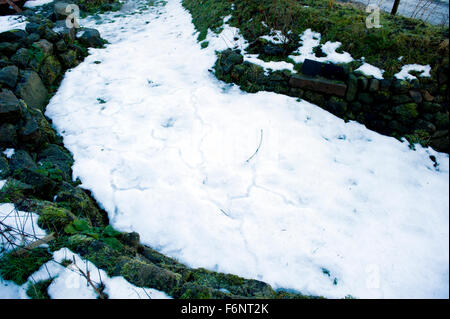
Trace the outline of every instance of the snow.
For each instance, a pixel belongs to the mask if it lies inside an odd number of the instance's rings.
[[[421,72],[420,76],[423,77],[430,77],[431,67],[430,65],[408,64],[410,65],[404,65],[399,73],[395,74],[396,79],[408,80],[412,80],[417,79],[417,77],[410,74],[411,71]]]
[[[0,190],[3,188],[6,183],[6,180],[0,180]],[[1,169],[0,171],[1,173]]]
[[[33,1],[29,1],[25,2],[24,7],[27,8],[33,8],[47,4],[52,2],[55,0],[31,0]]]
[[[271,42],[275,44],[284,44],[288,42],[288,40],[285,36],[282,31],[272,29],[270,32],[270,35],[261,36],[260,38],[264,39]]]
[[[15,154],[15,150],[11,148],[7,148],[9,149],[5,149],[3,152],[4,155],[9,159]]]
[[[18,29],[25,30],[26,22],[24,16],[8,15],[6,16],[0,16],[0,32],[3,32],[15,29]]]
[[[360,72],[366,75],[367,76],[372,76],[377,79],[382,80],[384,71],[379,68],[368,63],[364,62],[359,68],[354,71],[356,72]]]
[[[449,155],[418,146],[416,151],[395,139],[378,134],[355,122],[347,123],[313,104],[273,93],[246,94],[235,86],[221,83],[209,71],[216,61],[215,51],[231,45],[245,45],[242,39],[232,37],[237,31],[226,26],[227,39],[208,33],[209,47],[201,51],[190,16],[182,7],[179,0],[169,0],[165,7],[122,18],[115,18],[114,22],[96,25],[94,19],[82,20],[82,26],[97,28],[110,43],[105,49],[90,49],[91,56],[65,76],[60,88],[48,105],[46,115],[52,119],[66,146],[75,155],[74,174],[105,208],[114,227],[123,231],[138,231],[142,242],[193,267],[201,267],[265,281],[275,287],[338,298],[350,295],[361,298],[448,298],[449,294],[449,196]],[[439,166],[435,169],[429,155],[435,156]],[[247,161],[255,152],[262,139],[261,147],[253,158]],[[99,104],[97,98],[103,98],[107,103]],[[329,269],[330,276],[324,274],[322,268]]]
[[[45,231],[38,226],[37,221],[40,215],[33,213],[16,210],[13,204],[9,203],[2,203],[0,206],[0,227],[0,231],[6,235],[8,232],[8,227],[19,231],[25,236],[22,238],[15,236],[8,240],[16,245],[19,245],[39,239],[46,235]],[[12,248],[8,242],[4,242],[1,236],[0,243],[0,255],[4,249],[8,250]]]
[[[122,277],[108,277],[105,271],[98,269],[95,265],[88,261],[83,259],[66,248],[63,248],[53,253],[53,260],[48,262],[40,268],[37,272],[30,276],[34,281],[45,280],[49,278],[49,274],[55,278],[50,285],[48,289],[49,296],[53,299],[96,299],[98,296],[91,285],[88,284],[86,279],[81,274],[79,268],[85,273],[89,270],[91,281],[95,284],[103,283],[106,286],[104,291],[110,299],[148,299],[149,297],[153,299],[171,299],[165,293],[154,289],[146,288],[139,288],[129,283]],[[73,262],[65,268],[60,264],[65,260]]]
[[[341,46],[341,42],[332,42],[328,41],[322,45],[322,50],[326,57],[317,57],[313,51],[314,48],[320,46],[321,34],[313,31],[310,28],[304,31],[301,37],[301,45],[292,55],[288,56],[296,62],[294,63],[303,63],[307,59],[313,60],[321,62],[344,63],[348,63],[354,60],[349,53],[345,52],[341,53],[337,53],[336,50]]]
[[[53,253],[53,259],[40,267],[40,269],[31,275],[26,283],[20,286],[12,282],[0,279],[0,299],[24,299],[29,298],[26,294],[26,290],[28,286],[28,282],[37,282],[49,279],[54,278],[47,291],[49,295],[52,299],[96,299],[98,296],[93,287],[89,285],[85,277],[81,274],[80,269],[85,273],[89,271],[91,281],[96,285],[103,283],[105,287],[104,291],[110,299],[170,299],[172,298],[163,292],[149,288],[140,288],[133,285],[128,282],[122,277],[109,277],[105,271],[99,269],[93,264],[66,248],[63,248]],[[65,260],[73,262],[65,268],[61,263]]]

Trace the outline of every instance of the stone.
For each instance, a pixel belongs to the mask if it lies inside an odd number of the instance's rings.
[[[431,135],[435,133],[437,129],[436,130],[436,126],[432,123],[421,119],[418,119],[416,122],[415,129],[418,130],[424,130]]]
[[[10,88],[14,89],[16,85],[18,77],[19,71],[18,67],[14,65],[10,65],[12,66],[7,66],[1,69],[0,70],[0,84],[7,86]]]
[[[369,83],[369,87],[368,87],[370,92],[376,92],[378,91],[380,87],[380,83],[379,80],[375,79],[371,79]]]
[[[403,94],[401,95],[393,95],[391,98],[391,102],[395,105],[403,104],[408,103],[413,101],[411,97],[409,95]]]
[[[0,93],[0,123],[16,123],[21,118],[22,114],[20,103],[16,96],[10,90],[6,89],[2,89]]]
[[[38,158],[39,162],[46,163],[44,162],[50,163],[54,165],[62,171],[64,179],[71,181],[72,175],[72,170],[73,160],[70,154],[63,148],[55,144],[50,144],[40,152],[39,151]]]
[[[411,84],[404,80],[399,80],[397,79],[393,81],[392,86],[394,92],[398,94],[405,93],[407,93],[410,88]]]
[[[11,147],[15,146],[17,142],[17,138],[16,129],[14,125],[9,123],[3,123],[5,124],[0,124],[0,147],[10,148]]]
[[[311,91],[306,91],[303,98],[308,101],[312,103],[321,107],[325,106],[326,99],[325,98],[323,94],[321,94]]]
[[[33,33],[29,35],[24,41],[25,44],[28,45],[29,45],[40,40],[40,38],[39,34],[35,33]]]
[[[62,40],[66,41],[68,43],[73,43],[76,38],[76,28],[68,28],[66,24],[66,21],[62,20],[64,21],[57,21],[56,23],[56,27],[58,31],[58,35],[59,33],[62,37]]]
[[[447,111],[446,113],[442,112],[439,112],[435,114],[435,125],[436,125],[438,130],[448,130],[449,128],[449,114]]]
[[[41,49],[42,53],[44,54],[44,58],[52,55],[53,53],[53,44],[47,40],[45,38],[34,43],[34,47],[35,46]]]
[[[44,61],[41,66],[40,69],[39,74],[44,84],[49,86],[54,84],[55,82],[61,74],[62,70],[62,68],[61,64],[57,58],[53,56],[48,56]]]
[[[449,153],[449,148],[450,150],[449,143],[449,131],[447,130],[440,130],[435,133],[431,138],[430,143],[429,143],[432,148],[440,152],[444,152]]]
[[[367,78],[363,77],[359,77],[358,80],[358,89],[363,91],[367,90],[369,82],[369,80]]]
[[[438,112],[442,109],[441,105],[437,103],[425,102],[423,103],[422,104],[422,109],[424,113],[429,113],[433,114]]]
[[[72,11],[69,6],[70,6],[70,4],[65,2],[60,1],[62,2],[56,2],[54,5],[54,13],[57,20],[65,20],[72,12]]]
[[[60,57],[64,67],[67,68],[71,68],[77,65],[78,64],[77,55],[75,51],[73,50],[68,50],[66,53],[60,54]]]
[[[383,90],[389,90],[389,87],[390,89],[392,83],[392,79],[383,79],[381,80],[380,81],[380,89]]]
[[[32,22],[30,22],[26,24],[25,30],[30,34],[35,33],[42,37],[43,36],[45,35],[45,30],[46,26],[44,25]]]
[[[27,151],[23,150],[16,150],[13,156],[11,157],[9,165],[11,172],[22,169],[26,168],[31,169],[38,169],[37,165],[33,159]]]
[[[386,91],[379,91],[373,94],[373,96],[375,101],[378,102],[384,103],[388,101],[389,101],[390,97],[390,92]]]
[[[358,83],[356,76],[355,77],[352,73],[349,77],[347,84],[348,86],[346,96],[346,100],[350,102],[354,100],[355,100],[357,92],[358,87],[357,83]]]
[[[29,50],[25,48],[21,48],[11,57],[11,61],[21,68],[23,68],[23,69],[27,67],[29,62],[31,58],[30,52]]]
[[[289,84],[291,87],[303,89],[323,93],[330,95],[334,95],[340,97],[344,97],[346,93],[347,89],[347,85],[343,83],[338,83],[334,81],[329,80],[312,78],[304,75],[295,74],[290,77]]]
[[[412,124],[412,123],[419,115],[418,109],[417,108],[417,104],[413,103],[409,103],[405,104],[399,105],[393,108],[394,112],[399,116],[398,120],[403,123],[408,124]]]
[[[140,236],[139,234],[135,232],[130,232],[132,233],[125,233],[122,237],[122,242],[128,246],[129,246],[135,249],[138,249],[140,242]]]
[[[219,69],[219,73],[225,74],[229,74],[232,70],[234,66],[242,64],[244,60],[242,55],[237,51],[234,51],[230,49],[228,49],[221,54],[218,60]]]
[[[15,29],[11,30],[0,33],[0,42],[20,42],[24,40],[28,35],[28,34],[26,31],[18,29]]]
[[[58,33],[57,33],[50,28],[48,27],[46,27],[45,30],[44,38],[53,43],[59,40],[59,38]]]
[[[322,70],[323,64],[323,63],[314,60],[306,59],[305,59],[303,64],[302,65],[301,72],[305,75],[311,76],[314,77],[320,75]]]
[[[15,94],[23,99],[27,105],[42,110],[44,109],[47,98],[48,92],[39,76],[35,71],[27,70],[20,72],[20,76],[19,83],[16,88]]]
[[[346,72],[342,66],[336,65],[331,63],[327,63],[326,65],[325,63],[321,71],[321,75],[327,78],[334,79],[342,81],[345,81],[347,78]]]
[[[335,97],[331,97],[329,101],[326,104],[327,110],[334,114],[342,116],[345,115],[345,114],[347,110],[347,103],[343,100]]]
[[[434,100],[434,96],[431,95],[428,90],[423,90],[422,92],[422,96],[424,100],[424,101],[428,102],[432,102]]]
[[[2,155],[0,155],[0,179],[5,179],[9,174],[9,167],[7,159]]]
[[[359,100],[362,104],[369,105],[373,103],[373,98],[371,94],[365,92],[362,92],[358,93],[358,102]]]
[[[90,47],[99,48],[103,47],[104,41],[103,39],[102,39],[98,30],[89,28],[84,28],[82,31],[78,32],[76,36],[80,43]]]
[[[42,140],[43,136],[42,136],[40,128],[37,122],[34,118],[31,118],[26,121],[24,126],[22,128],[20,133],[21,137],[21,141],[26,144],[30,144],[36,146],[42,144]]]
[[[1,42],[0,45],[0,53],[10,56],[16,52],[20,46],[19,43],[5,42]]]
[[[410,90],[409,93],[410,96],[415,103],[419,104],[423,101],[422,94],[418,91],[414,90]]]
[[[68,48],[64,40],[63,39],[59,40],[59,41],[55,43],[55,47],[57,52],[62,53],[66,52],[68,49]]]
[[[157,266],[153,264],[135,259],[130,259],[128,258],[119,263],[120,274],[131,283],[137,286],[144,287],[152,287],[159,290],[166,291],[170,291],[178,286],[181,276],[168,270]]]
[[[284,54],[284,50],[280,47],[275,45],[269,45],[269,44],[263,46],[263,51],[265,55],[272,56],[281,56]]]

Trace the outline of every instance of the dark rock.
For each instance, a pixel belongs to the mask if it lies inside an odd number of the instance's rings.
[[[423,100],[422,95],[419,91],[411,90],[410,89],[409,94],[414,102],[418,104],[420,104],[422,101]]]
[[[106,225],[106,219],[104,215],[99,211],[92,199],[88,196],[84,190],[78,187],[74,187],[70,184],[63,181],[56,195],[55,202],[60,203],[70,209],[76,216],[84,218],[90,221],[93,226],[100,227]],[[69,175],[64,179],[71,180],[71,176],[66,172],[62,171],[65,175]]]
[[[390,97],[390,92],[386,91],[379,91],[374,94],[373,95],[375,101],[378,102],[384,103],[388,101],[389,101]]]
[[[417,104],[413,103],[409,103],[405,104],[399,105],[393,108],[394,112],[399,116],[398,119],[401,122],[405,124],[412,124],[419,114],[417,107]]]
[[[347,75],[345,70],[342,66],[333,64],[332,63],[328,63],[324,65],[322,69],[321,75],[327,78],[334,79],[342,81],[344,81],[347,79]]]
[[[38,158],[39,162],[46,163],[50,163],[55,166],[62,171],[64,179],[71,181],[72,177],[72,170],[71,168],[73,164],[73,160],[70,154],[66,150],[59,146],[54,144],[50,144],[38,154]]]
[[[56,17],[57,20],[65,20],[72,12],[72,10],[70,10],[70,4],[65,2],[59,1],[54,4],[54,13]]]
[[[358,93],[358,100],[362,103],[368,105],[372,104],[373,102],[373,98],[371,94],[363,92],[359,92],[361,93]]]
[[[21,140],[25,143],[37,146],[42,144],[43,140],[42,141],[43,136],[42,136],[40,128],[37,122],[34,118],[31,118],[26,121],[24,126],[22,128],[20,133],[21,137]]]
[[[359,77],[358,80],[358,89],[363,91],[367,90],[369,82],[369,80],[367,78],[363,77]]]
[[[397,79],[393,81],[392,86],[394,92],[397,93],[401,94],[402,93],[407,93],[411,86],[410,83],[404,80],[399,80]]]
[[[2,179],[6,178],[9,174],[9,167],[8,162],[4,156],[2,155],[0,155],[0,179]]]
[[[149,263],[135,259],[126,259],[119,263],[120,269],[120,274],[131,283],[137,286],[144,287],[152,287],[156,289],[168,292],[176,288],[180,282],[181,276],[175,273],[150,263]]]
[[[449,113],[439,112],[435,114],[435,123],[437,127],[438,130],[448,130],[449,128]]]
[[[25,28],[25,30],[30,34],[35,33],[42,37],[43,36],[45,35],[45,30],[46,26],[44,25],[32,22],[28,22]]]
[[[11,147],[15,146],[17,142],[17,138],[16,129],[14,125],[7,123],[3,123],[5,124],[0,124],[0,147]]]
[[[62,20],[64,21],[57,21],[56,24],[57,29],[59,34],[62,36],[62,40],[66,41],[68,43],[73,43],[76,38],[76,33],[77,33],[75,28],[68,28],[66,24],[66,21]]]
[[[73,50],[68,50],[66,53],[60,54],[60,57],[64,67],[67,68],[71,68],[77,65],[78,64],[77,55],[75,51]]]
[[[59,41],[55,43],[55,47],[57,52],[62,53],[66,52],[68,49],[68,48],[64,40],[63,39],[59,40]]]
[[[139,234],[135,232],[130,232],[132,233],[125,233],[122,237],[122,241],[124,244],[136,249],[139,247],[140,241],[140,236]]]
[[[392,79],[384,79],[380,80],[380,89],[383,90],[389,90],[390,87],[392,83]]]
[[[20,119],[22,115],[20,103],[16,96],[8,89],[2,89],[0,93],[0,123],[16,123]]]
[[[225,51],[219,56],[218,63],[219,69],[218,67],[217,72],[220,74],[229,74],[232,70],[234,66],[242,64],[244,60],[242,55],[237,51],[234,51],[230,49],[229,49]]]
[[[7,66],[1,69],[0,70],[0,84],[6,85],[7,86],[13,89],[15,88],[17,81],[19,70],[17,66],[11,65],[13,66]]]
[[[395,95],[391,97],[391,102],[395,105],[408,103],[413,101],[411,97],[409,95],[403,94],[401,95]]]
[[[436,126],[430,122],[421,119],[417,120],[417,121],[415,126],[416,130],[424,130],[430,134],[434,134],[436,131]]]
[[[41,49],[42,53],[44,54],[44,58],[52,55],[53,53],[53,44],[47,40],[46,39],[42,39],[42,40],[35,42],[34,45],[35,46]]]
[[[284,50],[278,46],[274,45],[264,45],[263,48],[263,53],[270,56],[281,56],[284,54]]]
[[[18,29],[13,29],[15,30],[11,30],[0,33],[0,42],[20,42],[24,40],[28,35],[28,34],[26,31]]]
[[[314,60],[306,59],[302,65],[301,72],[305,75],[312,76],[314,77],[320,75],[322,71],[323,63]]]
[[[318,106],[323,107],[325,106],[326,99],[325,98],[323,95],[315,92],[310,91],[306,91],[303,97],[306,100]]]
[[[375,79],[371,79],[369,83],[369,91],[372,92],[376,92],[378,91],[380,87],[380,83],[379,80]]]
[[[422,102],[422,108],[423,112],[428,113],[434,114],[435,113],[439,112],[442,108],[440,104],[428,102],[424,102],[423,104]]]
[[[31,56],[29,50],[25,48],[21,48],[11,57],[11,61],[21,68],[26,68],[31,58]]]
[[[346,93],[347,89],[347,85],[343,83],[338,83],[333,81],[322,79],[311,78],[311,77],[296,74],[291,76],[289,83],[289,86],[302,89],[311,90],[317,92],[324,93],[330,95],[334,95],[340,97],[344,97]]]
[[[20,43],[5,42],[1,42],[0,45],[0,53],[3,54],[7,55],[8,57],[15,53],[18,49],[20,45],[18,44]]]
[[[24,168],[31,169],[38,169],[37,165],[29,153],[24,150],[16,150],[10,160],[9,165],[10,170],[13,172],[17,170],[24,169]]]
[[[59,40],[59,38],[58,33],[57,33],[51,29],[47,27],[46,26],[45,31],[44,38],[53,43]]]
[[[349,77],[348,81],[347,83],[348,87],[346,95],[346,100],[349,101],[353,101],[356,97],[358,86],[357,84],[358,82],[357,78],[352,74]]]
[[[40,38],[39,34],[35,33],[33,33],[29,35],[24,41],[25,44],[28,45],[29,45],[40,40]]]
[[[44,61],[40,69],[39,74],[45,84],[49,86],[52,85],[61,74],[62,70],[62,68],[61,64],[57,58],[53,56],[48,56]]]
[[[335,97],[331,97],[329,101],[326,104],[327,108],[331,113],[342,116],[345,115],[345,114],[347,110],[347,103],[343,100]]]
[[[22,98],[28,106],[29,106],[43,110],[47,99],[48,92],[39,76],[36,72],[27,70],[20,72],[20,76],[19,83],[16,88],[15,93],[17,96]]]
[[[103,47],[104,41],[103,39],[102,39],[98,30],[89,28],[84,28],[83,30],[78,33],[77,32],[77,37],[80,43],[90,47],[99,48]]]
[[[33,187],[33,193],[44,198],[51,198],[56,187],[56,183],[47,176],[39,172],[39,170],[35,170],[27,168],[23,168],[21,169],[15,170],[12,176],[22,182],[29,185]]]
[[[449,145],[449,131],[447,130],[440,130],[442,131],[437,131],[431,138],[430,142],[430,146],[436,150],[442,152],[446,152],[448,153],[450,148]]]

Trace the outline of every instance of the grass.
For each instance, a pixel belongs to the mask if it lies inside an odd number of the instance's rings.
[[[19,285],[21,285],[25,283],[30,275],[37,271],[42,265],[51,260],[52,256],[45,248],[36,248],[29,252],[19,255],[15,254],[15,251],[10,252],[3,255],[0,260],[0,275],[3,279],[12,281]]]
[[[190,0],[184,0],[183,4],[191,13],[193,22],[199,32],[199,41],[203,41],[206,37],[208,28],[217,33],[221,30],[223,18],[230,14],[234,15],[229,22],[230,26],[238,27],[245,38],[251,43],[255,42],[260,36],[269,34],[270,29],[279,30],[289,39],[288,43],[282,45],[286,57],[296,49],[301,35],[307,28],[322,34],[321,44],[330,41],[338,41],[342,43],[340,50],[348,52],[357,60],[365,56],[365,61],[385,70],[388,77],[400,71],[401,66],[405,64],[430,64],[435,70],[440,64],[448,65],[448,27],[434,26],[418,20],[381,13],[380,22],[382,28],[367,29],[365,23],[368,13],[350,4],[336,3],[330,7],[328,0]],[[230,9],[233,4],[236,10]],[[402,55],[402,61],[397,60]],[[293,32],[288,35],[289,30]]]

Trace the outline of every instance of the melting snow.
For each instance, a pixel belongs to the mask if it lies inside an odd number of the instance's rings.
[[[179,0],[168,0],[165,7],[98,25],[91,19],[83,21],[84,26],[96,27],[111,44],[105,49],[90,49],[91,56],[65,76],[60,88],[47,107],[47,112],[75,158],[74,173],[107,210],[113,226],[121,230],[139,232],[143,242],[194,267],[202,267],[266,281],[272,285],[330,297],[405,298],[448,298],[449,278],[449,181],[449,156],[418,146],[416,151],[410,150],[407,144],[376,133],[355,122],[347,123],[313,104],[273,93],[246,94],[235,87],[217,81],[209,71],[216,59],[215,52],[228,44],[242,43],[242,39],[232,37],[236,30],[227,26],[223,32],[231,32],[227,39],[208,35],[209,47],[201,51],[190,16],[182,7]],[[429,155],[435,155],[439,166],[435,169]],[[108,102],[99,106],[99,96]],[[150,85],[149,78],[160,85]]]
[[[395,74],[396,79],[405,79],[412,80],[417,79],[417,77],[409,73],[412,71],[420,72],[420,76],[423,77],[430,77],[431,67],[432,66],[426,65],[411,64],[407,65],[404,65],[399,73]]]
[[[356,72],[360,72],[368,76],[372,76],[377,79],[382,80],[384,71],[379,68],[368,63],[363,63],[359,68],[354,71]]]

